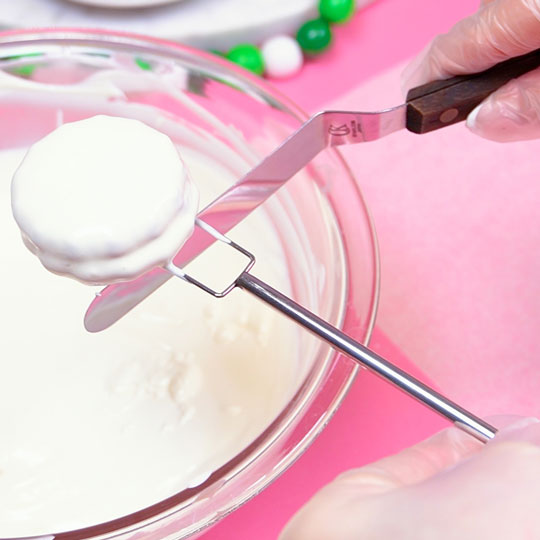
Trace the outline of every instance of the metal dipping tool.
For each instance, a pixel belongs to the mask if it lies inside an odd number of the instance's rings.
[[[85,316],[85,328],[91,332],[98,332],[109,327],[170,278],[172,272],[216,296],[223,296],[236,287],[245,289],[271,305],[326,341],[335,348],[379,375],[479,439],[485,441],[493,437],[496,431],[493,427],[391,364],[362,345],[251,275],[248,271],[254,263],[254,256],[224,236],[232,228],[259,206],[320,152],[328,147],[372,141],[404,128],[415,133],[421,134],[462,121],[483,99],[510,80],[540,66],[540,49],[528,54],[505,61],[481,73],[456,77],[423,85],[410,91],[404,104],[384,111],[368,112],[324,111],[313,116],[275,150],[236,183],[199,213],[195,232],[175,257],[169,271],[159,268],[151,271],[134,281],[110,285],[95,297]],[[250,263],[246,269],[225,292],[217,293],[179,270],[211,245],[217,238],[248,256]]]

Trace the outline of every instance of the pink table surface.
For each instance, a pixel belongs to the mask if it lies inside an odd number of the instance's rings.
[[[381,248],[381,294],[378,324],[410,359],[453,398],[481,415],[496,414],[540,415],[540,345],[538,330],[540,319],[540,181],[540,140],[501,144],[482,139],[469,132],[462,123],[420,137],[403,130],[373,143],[345,148],[343,152],[358,179],[374,218]],[[338,108],[349,108],[359,104],[373,110],[398,102],[400,67],[395,67],[333,103]]]
[[[382,293],[379,322],[370,347],[425,381],[428,373],[448,395],[484,412],[540,413],[539,387],[534,362],[524,361],[540,351],[534,340],[535,321],[540,321],[540,304],[536,285],[527,298],[526,290],[539,265],[527,267],[527,253],[534,250],[536,233],[532,229],[534,202],[540,200],[532,183],[534,174],[522,166],[519,172],[529,174],[528,192],[520,190],[521,178],[510,181],[507,174],[498,173],[496,191],[490,190],[490,179],[503,163],[532,154],[533,145],[502,155],[497,163],[485,168],[496,152],[490,144],[463,137],[462,127],[431,139],[426,165],[421,141],[395,135],[370,147],[350,147],[344,151],[372,209],[379,235],[382,264]],[[203,539],[274,540],[287,520],[315,491],[343,471],[375,460],[416,442],[446,425],[441,419],[367,372],[362,372],[330,425],[294,466],[265,491],[205,534]],[[272,84],[311,113],[324,108],[368,109],[396,103],[400,99],[398,81],[399,68],[389,69],[417,53],[430,39],[476,9],[478,0],[435,2],[431,0],[377,0],[345,26],[336,29],[333,50],[306,65],[300,76]],[[522,193],[498,219],[509,194]],[[460,169],[449,167],[446,175],[439,172],[451,162],[461,162]],[[446,156],[444,150],[448,144],[456,148]],[[494,232],[489,232],[493,221],[500,223]],[[514,214],[527,211],[521,222]],[[393,166],[389,168],[387,156],[392,154]],[[472,143],[480,154],[467,150]],[[469,160],[463,160],[460,152],[469,153]],[[522,343],[523,324],[528,335]],[[498,296],[501,280],[505,293]],[[393,346],[387,334],[400,345]],[[455,173],[463,176],[455,183]],[[411,150],[416,158],[409,160]]]

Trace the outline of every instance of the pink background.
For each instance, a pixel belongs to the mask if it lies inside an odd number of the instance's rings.
[[[478,139],[461,125],[420,137],[403,132],[374,143],[343,149],[374,216],[381,250],[382,290],[378,324],[371,347],[422,379],[434,381],[448,396],[481,415],[497,413],[540,414],[540,375],[536,367],[540,349],[537,338],[540,318],[540,215],[539,142],[502,145]],[[204,535],[204,539],[275,539],[286,521],[316,490],[344,470],[367,463],[412,444],[446,425],[438,417],[366,372],[361,374],[330,425],[298,462],[273,485]],[[305,66],[303,72],[291,80],[271,83],[311,113],[326,108],[372,110],[400,102],[399,75],[404,62],[422,49],[430,39],[476,9],[479,0],[453,0],[447,3],[430,0],[377,0],[346,25],[336,29],[333,49]]]

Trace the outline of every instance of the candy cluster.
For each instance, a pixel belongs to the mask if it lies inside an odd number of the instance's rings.
[[[314,56],[326,50],[332,42],[331,23],[343,23],[349,20],[355,11],[355,0],[319,0],[319,17],[304,23],[297,31],[295,37],[284,35],[275,36],[264,42],[260,48],[251,44],[238,44],[228,51],[224,56],[233,62],[259,75],[266,75],[273,78],[284,78],[296,74],[302,67],[305,56]]]

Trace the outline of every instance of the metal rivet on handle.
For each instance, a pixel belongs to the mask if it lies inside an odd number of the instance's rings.
[[[452,121],[457,117],[459,113],[458,109],[454,108],[452,108],[445,111],[440,115],[439,119],[441,123],[448,123]]]

